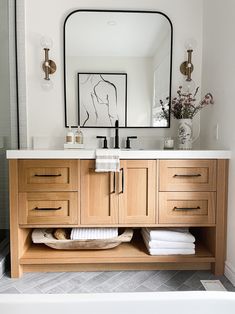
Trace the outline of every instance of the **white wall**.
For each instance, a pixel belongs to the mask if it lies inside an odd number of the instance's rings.
[[[25,56],[26,66],[26,101],[20,103],[22,111],[26,108],[26,115],[27,120],[23,122],[28,126],[28,136],[30,140],[33,136],[60,137],[63,142],[63,137],[65,133],[64,124],[63,79],[63,40],[62,33],[64,20],[67,14],[76,9],[86,8],[111,9],[158,10],[167,14],[172,21],[174,29],[173,68],[173,95],[182,77],[179,72],[179,66],[186,57],[184,45],[186,39],[191,37],[195,38],[198,44],[194,55],[195,71],[193,77],[199,86],[201,82],[202,39],[202,0],[179,0],[175,1],[169,0],[73,0],[60,1],[56,0],[21,0],[17,2],[25,18],[22,22],[23,26],[18,25],[20,31],[25,29],[26,41],[25,48],[22,44],[19,57]],[[54,44],[50,55],[57,63],[58,69],[53,78],[54,84],[54,88],[51,92],[46,92],[41,89],[40,81],[43,76],[41,68],[41,63],[43,59],[43,52],[40,46],[40,39],[42,35],[50,36],[53,40]],[[134,134],[148,137],[154,141],[164,135],[174,134],[174,126],[169,130],[165,129],[141,130],[123,130],[122,135],[126,134],[130,135]],[[85,130],[85,136],[93,138],[96,143],[95,135],[100,134],[109,133],[109,131],[100,129],[102,130]],[[149,143],[145,140],[145,144]]]
[[[215,100],[214,106],[205,110],[201,115],[201,130],[203,142],[201,143],[206,147],[231,149],[233,157],[230,163],[229,180],[228,218],[228,231],[227,252],[226,273],[235,285],[235,199],[234,195],[235,187],[235,131],[234,127],[235,107],[234,95],[235,87],[235,61],[234,57],[235,45],[234,35],[235,25],[235,0],[229,0],[224,1],[218,0],[204,0],[204,36],[203,59],[203,70],[202,72],[204,93],[209,91],[213,93]],[[216,141],[216,126],[217,122],[219,126],[219,139]]]

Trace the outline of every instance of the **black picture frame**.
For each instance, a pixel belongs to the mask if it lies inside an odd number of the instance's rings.
[[[77,72],[78,100],[78,122],[79,126],[89,128],[109,128],[115,127],[115,121],[119,119],[119,127],[126,127],[127,121],[127,73],[119,73],[111,72],[113,73],[97,72]],[[112,105],[113,109],[112,113],[110,115],[109,109]],[[87,110],[93,111],[91,113]],[[84,103],[86,99],[87,103]]]

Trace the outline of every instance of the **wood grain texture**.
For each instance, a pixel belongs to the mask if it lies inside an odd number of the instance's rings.
[[[11,251],[10,249],[11,257],[11,274],[12,278],[16,278],[22,276],[22,268],[19,261],[21,257],[28,248],[30,244],[29,234],[30,236],[30,230],[26,229],[22,229],[19,227],[18,214],[18,160],[9,160],[9,191],[10,213],[10,243]]]
[[[80,188],[78,182],[80,160],[19,160],[19,192],[40,191],[76,191]]]
[[[213,270],[216,275],[223,275],[224,271],[226,254],[226,247],[227,225],[227,205],[228,183],[228,167],[229,163],[228,160],[218,160],[217,163],[217,199],[216,222],[215,245],[215,253],[216,261],[213,266]]]
[[[23,272],[73,272],[96,271],[102,271],[135,270],[211,270],[211,263],[200,262],[188,263],[182,263],[184,262],[176,263],[146,263],[140,262],[142,263],[124,263],[120,264],[110,263],[93,264],[89,263],[81,264],[54,264],[50,265],[48,264],[44,265],[40,264],[26,265],[22,265]]]
[[[119,223],[123,224],[138,223],[155,223],[155,208],[156,186],[156,160],[126,160],[121,162],[121,168],[123,168],[123,174],[121,171],[119,174]],[[123,178],[124,175],[124,182],[122,182]],[[125,185],[122,187],[122,183]],[[122,194],[122,188],[124,189]]]
[[[216,160],[160,160],[160,191],[216,191]]]
[[[173,223],[171,224],[183,223],[190,226],[192,224],[215,224],[216,193],[212,192],[159,192],[159,223]],[[185,210],[182,209],[185,208]]]
[[[78,197],[77,192],[31,192],[27,193],[19,193],[19,224],[32,224],[36,226],[40,226],[40,224],[56,225],[63,224],[69,225],[70,224],[78,224]],[[45,209],[47,208],[51,208],[50,210]],[[55,210],[52,209],[55,208]]]
[[[95,160],[82,160],[81,163],[81,225],[97,225],[106,224],[104,225],[117,224],[118,222],[118,195],[116,190],[113,194],[114,185],[113,187],[114,180],[113,176],[118,174],[110,173],[96,173],[94,169],[95,169]],[[116,181],[117,184],[117,178]]]

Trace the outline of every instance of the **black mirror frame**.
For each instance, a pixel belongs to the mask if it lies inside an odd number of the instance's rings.
[[[64,84],[64,98],[65,120],[65,128],[69,127],[67,119],[66,92],[66,59],[65,52],[66,54],[65,47],[66,36],[65,33],[66,23],[70,16],[78,12],[109,12],[130,13],[140,13],[159,14],[165,17],[169,22],[171,30],[171,38],[170,49],[171,47],[170,56],[170,72],[169,93],[169,112],[170,114],[171,104],[171,98],[172,76],[172,68],[173,46],[173,25],[170,19],[165,13],[158,11],[126,10],[108,10],[88,9],[79,9],[73,11],[69,13],[65,19],[63,27],[63,52]],[[123,127],[119,127],[121,128],[136,129],[147,129],[170,128],[171,122],[171,116],[169,113],[169,117],[168,126],[164,127],[157,127],[149,126],[151,127],[143,126],[130,127],[126,125]],[[103,127],[99,126],[95,127],[91,127],[88,126],[83,128],[115,128],[113,127]],[[76,128],[78,126],[71,126],[72,128]],[[127,122],[127,118],[126,116],[126,120]]]

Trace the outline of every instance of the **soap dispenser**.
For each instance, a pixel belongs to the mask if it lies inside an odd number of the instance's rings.
[[[80,127],[79,125],[75,133],[75,143],[78,144],[83,144],[83,133],[80,128]]]
[[[74,142],[74,134],[71,128],[71,126],[69,126],[69,129],[66,136],[66,143],[69,144],[73,144]]]

